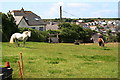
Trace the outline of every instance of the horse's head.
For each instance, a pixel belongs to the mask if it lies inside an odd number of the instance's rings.
[[[31,37],[31,31],[28,31],[28,36]]]
[[[26,36],[31,37],[31,31],[24,31],[23,34],[28,35]]]

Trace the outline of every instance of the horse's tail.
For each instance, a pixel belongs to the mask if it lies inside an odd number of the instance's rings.
[[[10,43],[14,43],[14,34],[13,34],[10,39]]]

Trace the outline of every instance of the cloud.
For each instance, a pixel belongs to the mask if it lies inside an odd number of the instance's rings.
[[[0,0],[0,2],[56,2],[58,0]],[[69,2],[118,2],[120,0],[62,0],[60,1]]]
[[[90,16],[101,17],[117,17],[114,15],[116,14],[117,16],[118,11],[116,10],[99,10],[91,13],[92,15]],[[113,16],[110,15],[114,14]]]
[[[60,8],[59,10],[60,6],[63,6],[64,4],[64,2],[59,2],[61,1],[58,2],[54,4],[46,11],[45,10],[45,15],[43,16],[48,17],[53,17],[51,18],[55,17],[59,17],[59,12]]]
[[[63,16],[66,17],[118,17],[116,16],[118,12],[112,8],[110,7],[114,5],[107,3],[103,3],[105,4],[101,3],[100,4],[98,3],[82,3],[84,2],[80,3],[74,2],[75,3],[67,2],[68,3],[64,2],[58,2],[53,4],[49,7],[50,8],[46,10],[44,16],[42,17],[54,18],[58,18],[59,16],[59,10],[60,12],[59,7],[62,6],[63,6],[63,11],[65,11],[68,13],[63,12]],[[76,16],[71,16],[74,15]],[[98,4],[100,5],[97,5]]]
[[[59,1],[59,2],[54,5],[58,6],[63,6],[64,4],[64,2]]]
[[[92,7],[92,5],[85,3],[67,3],[67,6],[72,7]]]
[[[105,4],[104,4],[101,6],[105,8],[111,6],[107,3]]]
[[[74,17],[74,18],[81,17],[82,14],[83,16],[89,13],[87,12],[94,6],[92,4],[88,3],[78,3],[74,2],[76,3],[66,3],[65,6],[64,11],[68,12],[69,13],[65,13],[63,14],[67,17]],[[73,16],[73,15],[74,15],[75,16]]]

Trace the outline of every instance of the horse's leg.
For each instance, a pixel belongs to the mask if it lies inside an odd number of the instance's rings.
[[[102,47],[104,47],[104,42],[102,42]]]
[[[27,36],[23,41],[23,47],[25,47],[25,42],[26,44]]]
[[[18,46],[17,41],[15,38],[15,45]]]
[[[21,44],[19,44],[17,39],[15,39],[15,42],[18,48],[20,45]]]
[[[23,40],[23,47],[25,47],[25,40]]]
[[[101,42],[99,42],[99,46],[101,46]]]
[[[23,47],[25,47],[25,44],[26,40],[23,40]]]

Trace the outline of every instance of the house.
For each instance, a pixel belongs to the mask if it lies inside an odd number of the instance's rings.
[[[58,30],[59,28],[58,24],[60,23],[57,22],[47,22],[46,28],[46,32],[48,30]]]
[[[10,12],[13,16],[15,19],[16,23],[18,26],[19,27],[25,27],[39,30],[44,31],[46,30],[46,23],[43,21],[42,21],[41,17],[37,15],[31,11],[26,11],[22,8],[21,10],[14,10]]]
[[[97,26],[89,26],[91,30],[96,30],[97,28]]]
[[[78,25],[84,22],[83,20],[77,20],[76,23]]]

